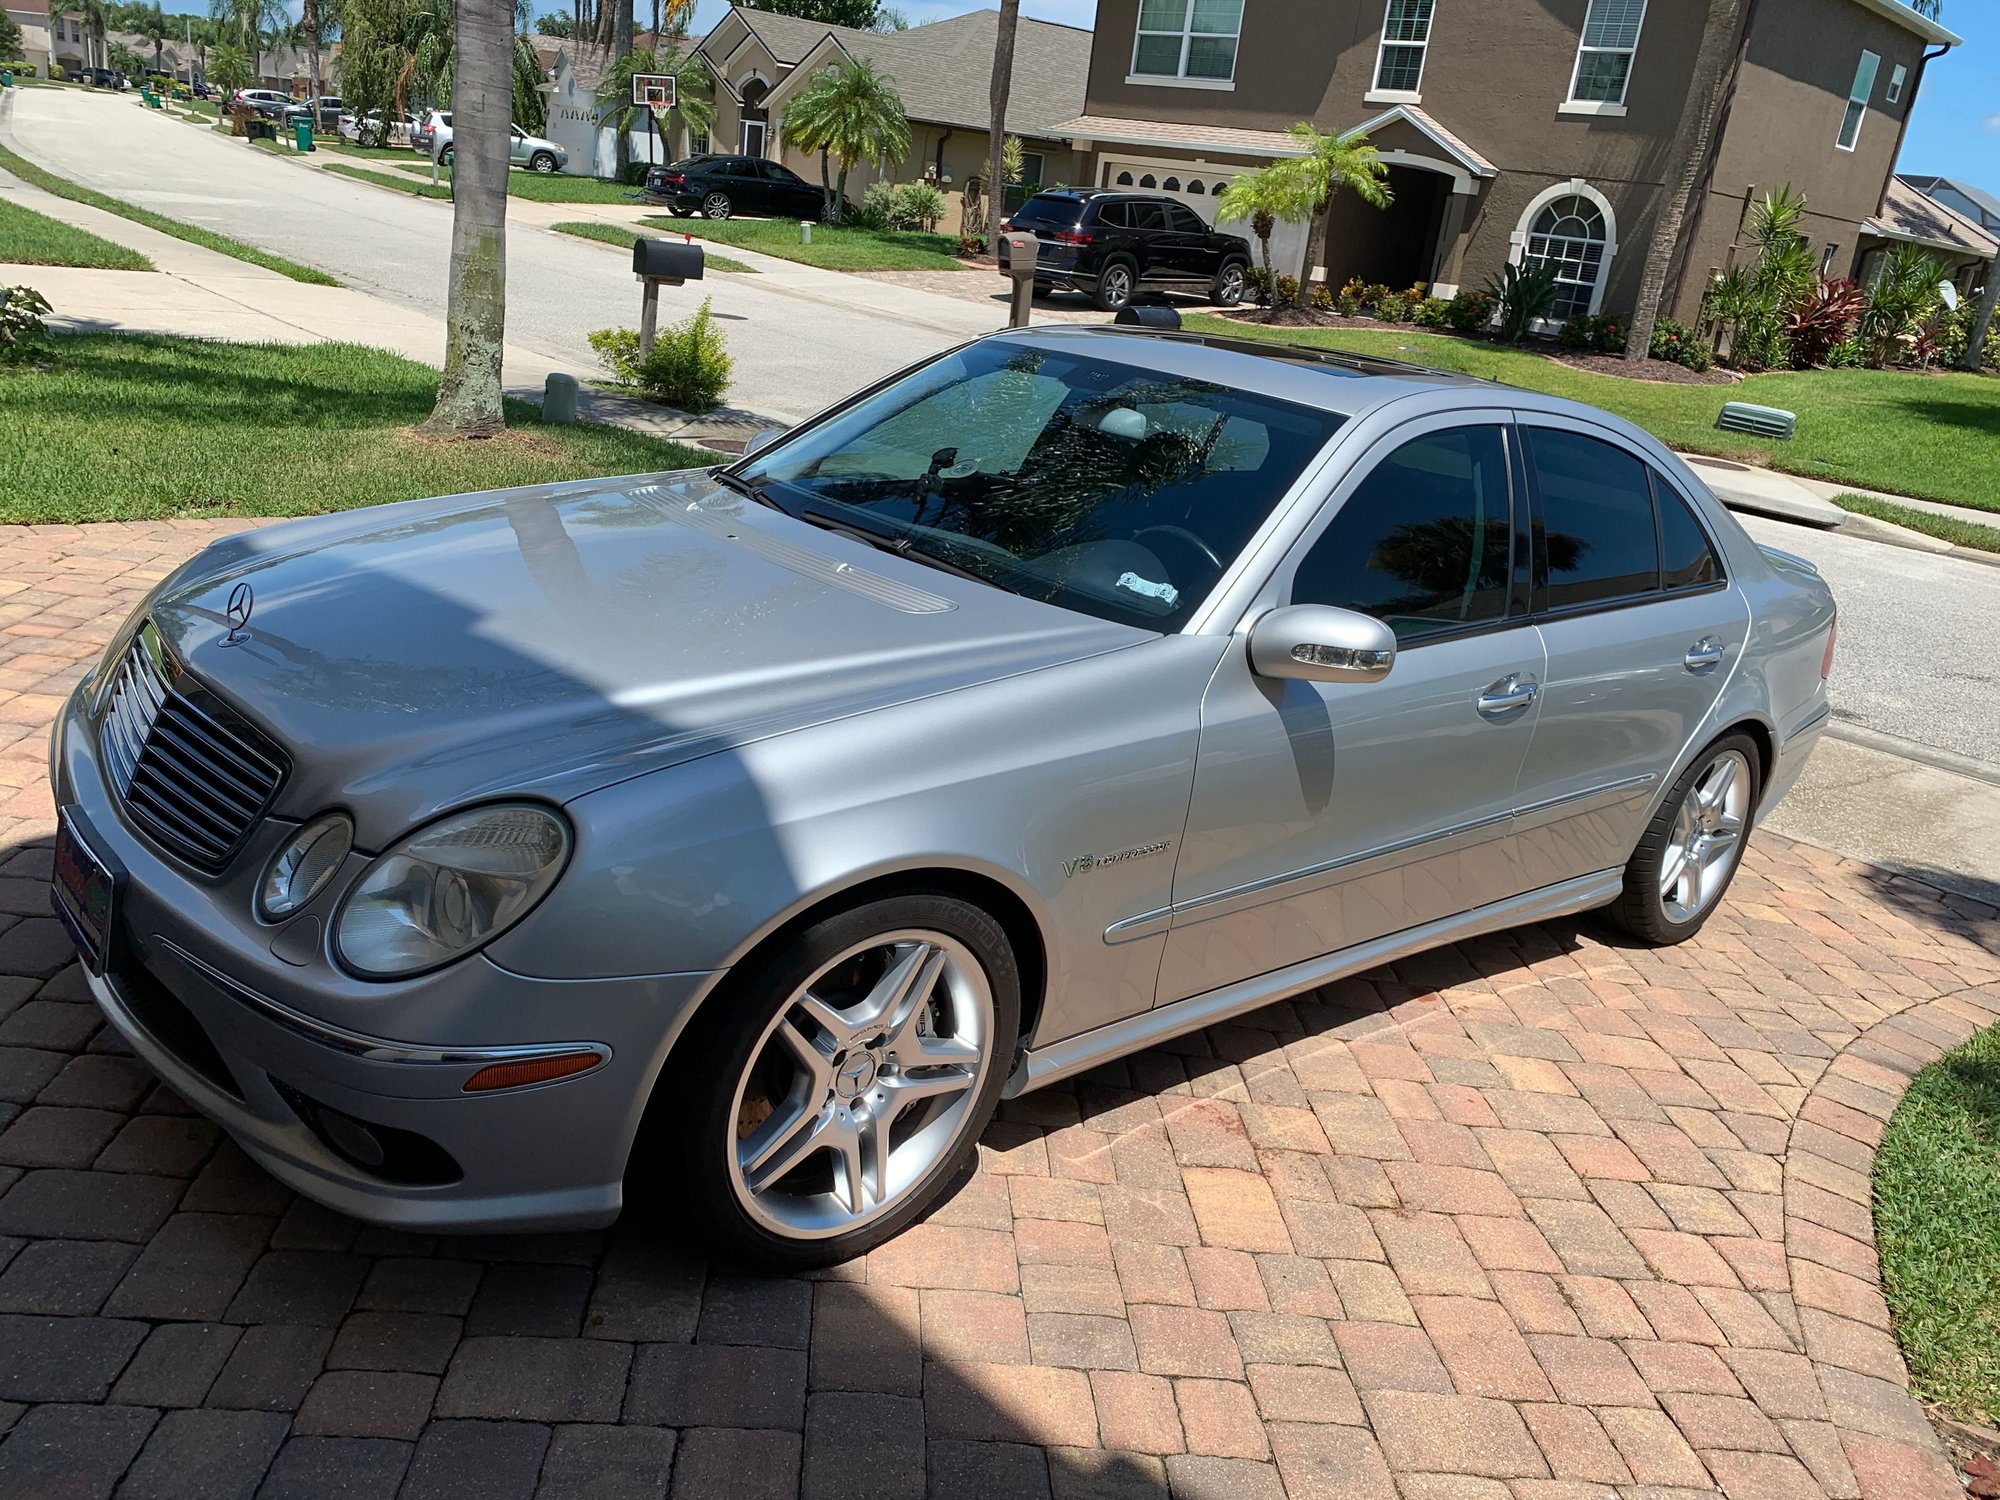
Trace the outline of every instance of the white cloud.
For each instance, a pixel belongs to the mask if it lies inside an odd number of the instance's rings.
[[[1983,123],[1983,128],[1987,133],[2000,134],[2000,114],[1995,114],[1986,118]]]

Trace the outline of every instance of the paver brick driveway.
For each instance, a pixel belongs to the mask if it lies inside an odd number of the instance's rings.
[[[520,1239],[411,1237],[350,1222],[282,1190],[146,1074],[100,1025],[44,903],[52,817],[41,766],[45,722],[140,590],[223,525],[0,529],[0,1424],[0,1495],[687,1495],[1264,1496],[1564,1500],[1707,1495],[1921,1500],[1962,1494],[1905,1384],[1877,1280],[1865,1174],[1882,1124],[1913,1070],[2000,1013],[2000,926],[1990,908],[1762,836],[1726,905],[1698,942],[1666,952],[1615,946],[1590,922],[1523,928],[1379,971],[1010,1104],[985,1139],[978,1171],[934,1219],[863,1260],[811,1279],[747,1278],[629,1232]]]

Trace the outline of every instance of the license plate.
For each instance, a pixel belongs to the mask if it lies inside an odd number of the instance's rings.
[[[53,903],[91,973],[100,975],[105,971],[114,925],[118,876],[90,847],[81,815],[66,807],[58,810],[53,883]]]

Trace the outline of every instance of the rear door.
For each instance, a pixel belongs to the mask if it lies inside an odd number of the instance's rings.
[[[1653,807],[1683,755],[1712,730],[1707,721],[1740,660],[1749,629],[1748,604],[1725,576],[1720,551],[1676,488],[1616,432],[1582,422],[1523,413],[1521,422],[1535,530],[1537,623],[1549,660],[1543,699],[1521,789],[1515,839],[1534,885],[1621,867],[1629,859]]]
[[[1127,202],[1130,232],[1120,237],[1120,245],[1138,262],[1141,276],[1147,279],[1173,278],[1177,275],[1172,258],[1171,232],[1168,227],[1163,204],[1159,200],[1136,198]]]

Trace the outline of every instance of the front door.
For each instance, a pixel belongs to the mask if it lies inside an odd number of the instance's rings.
[[[1516,840],[1529,877],[1537,885],[1620,867],[1630,858],[1652,809],[1683,756],[1714,731],[1707,721],[1741,657],[1750,624],[1747,603],[1725,577],[1719,553],[1692,508],[1666,477],[1608,430],[1560,426],[1524,413],[1521,420],[1536,515],[1538,620],[1548,657],[1547,683],[1522,789]]]
[[[761,158],[765,155],[768,125],[764,119],[744,119],[741,123],[741,153],[746,156]]]
[[[524,164],[527,159],[528,151],[526,134],[517,126],[511,128],[510,145],[510,159],[515,164]]]
[[[1175,880],[1173,918],[1157,999],[1163,1004],[1462,911],[1524,890],[1509,832],[1509,816],[1535,723],[1545,662],[1540,636],[1526,616],[1526,528],[1517,528],[1509,414],[1495,410],[1419,419],[1385,436],[1332,496],[1326,518],[1300,540],[1250,614],[1288,603],[1329,604],[1377,615],[1396,630],[1400,652],[1388,677],[1369,685],[1274,681],[1253,675],[1240,644],[1226,654],[1204,697],[1195,787]]]

